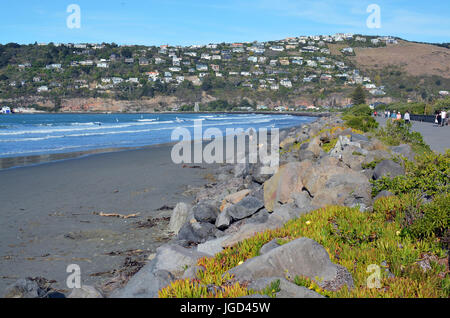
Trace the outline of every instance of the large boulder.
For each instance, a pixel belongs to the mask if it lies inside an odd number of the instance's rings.
[[[393,178],[394,177],[405,174],[405,170],[404,169],[401,165],[397,163],[392,160],[384,160],[379,163],[376,166],[374,170],[373,179],[377,180],[384,176]]]
[[[154,271],[152,267],[146,265],[137,273],[130,279],[124,288],[115,290],[109,297],[112,298],[157,298],[159,290],[168,286],[175,278],[170,272],[163,270]]]
[[[351,275],[344,267],[332,263],[326,250],[318,243],[308,238],[300,238],[274,249],[263,255],[252,258],[240,265],[228,271],[227,273],[234,276],[239,281],[254,281],[260,278],[275,277],[284,277],[288,276],[294,278],[297,276],[307,277],[314,281],[322,288],[332,291],[338,290],[345,285],[351,288],[353,287],[353,280]]]
[[[114,291],[110,297],[115,298],[153,298],[158,297],[158,291],[166,287],[174,280],[183,276],[186,268],[192,267],[197,264],[198,259],[209,255],[191,249],[187,249],[175,244],[162,245],[157,249],[155,258],[138,271],[129,281],[124,288]]]
[[[306,149],[307,151],[311,151],[314,155],[316,157],[318,157],[320,154],[322,150],[321,146],[320,148],[321,142],[319,137],[315,137],[317,138],[313,138],[309,143],[307,148]]]
[[[309,170],[313,169],[312,161],[306,160],[301,162],[291,162],[280,167],[276,173],[270,179],[264,183],[264,205],[269,212],[273,212],[274,206],[278,203],[287,203],[291,198],[291,194],[295,192],[301,192],[303,189],[302,176]]]
[[[271,212],[279,204],[292,203],[294,194],[306,191],[312,199],[311,204],[315,207],[319,208],[328,205],[337,205],[363,203],[367,206],[371,204],[371,186],[367,177],[363,174],[353,170],[340,162],[337,158],[326,156],[320,160],[317,164],[313,164],[311,161],[293,162],[280,167],[277,173],[264,184],[264,201],[266,209]]]
[[[325,297],[305,287],[294,284],[282,277],[269,277],[267,278],[261,278],[249,284],[247,288],[257,291],[261,291],[265,289],[273,283],[279,281],[279,287],[280,291],[276,292],[275,295],[276,298],[325,298]]]
[[[192,212],[191,211],[191,206],[188,204],[183,202],[179,202],[175,207],[172,213],[169,224],[169,231],[170,231],[177,235],[182,226],[190,220],[193,216]]]
[[[298,153],[298,157],[299,161],[310,160],[314,160],[316,157],[314,153],[312,151],[308,150],[299,150]]]

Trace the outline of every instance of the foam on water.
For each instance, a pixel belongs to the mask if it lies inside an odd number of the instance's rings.
[[[314,118],[279,114],[275,115],[257,114],[181,114],[40,114],[31,114],[0,116],[0,157],[7,157],[61,153],[67,152],[119,147],[136,147],[171,142],[171,132],[179,126],[188,129],[193,137],[194,126],[200,121],[204,130],[216,127],[225,135],[226,128],[241,128],[245,130],[251,127],[257,130],[261,128],[285,128],[295,126],[312,121]]]

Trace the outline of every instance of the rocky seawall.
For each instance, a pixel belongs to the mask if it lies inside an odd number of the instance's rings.
[[[254,164],[223,165],[215,171],[214,181],[197,191],[194,203],[179,202],[172,212],[169,227],[174,236],[172,241],[158,248],[148,261],[126,284],[106,296],[93,286],[85,286],[81,289],[75,289],[69,297],[110,297],[114,298],[135,297],[158,298],[158,291],[178,279],[194,279],[204,269],[197,264],[200,258],[213,256],[227,248],[266,230],[280,228],[289,221],[321,208],[332,205],[358,207],[360,211],[369,213],[372,209],[373,201],[370,180],[404,173],[402,165],[392,159],[396,154],[412,159],[414,154],[408,145],[386,148],[377,138],[369,138],[360,132],[344,127],[342,119],[336,116],[319,118],[313,123],[280,132],[280,166],[273,175],[262,174],[263,165]],[[280,246],[275,239],[260,249],[259,256],[249,259],[228,271],[236,282],[243,283],[255,290],[263,290],[275,279],[280,280],[280,290],[275,296],[284,297],[314,298],[323,296],[307,288],[295,285],[285,274],[306,277],[314,281],[324,290],[335,291],[345,287],[352,289],[354,280],[346,268],[332,262],[325,248],[311,239],[302,237]],[[24,280],[9,288],[19,294],[28,288],[37,294],[38,286],[33,282]],[[367,167],[374,161],[378,162],[375,167]],[[385,196],[390,194],[382,191],[378,196]],[[206,286],[213,289],[221,286]]]

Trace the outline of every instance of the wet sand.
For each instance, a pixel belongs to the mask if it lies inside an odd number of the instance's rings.
[[[52,162],[34,166],[0,170],[0,297],[4,294],[5,288],[19,278],[30,277],[43,277],[49,280],[55,280],[53,287],[67,291],[65,282],[68,275],[65,270],[69,264],[78,264],[81,269],[81,277],[84,284],[99,285],[111,278],[111,274],[101,274],[121,267],[128,256],[139,255],[145,257],[172,237],[166,232],[170,209],[157,210],[164,206],[174,207],[179,201],[190,202],[194,198],[185,192],[189,186],[201,186],[209,182],[205,177],[215,166],[209,166],[205,169],[193,169],[174,164],[170,158],[171,145],[158,145],[139,149],[91,155],[75,159]],[[97,215],[101,212],[125,215],[138,214],[136,218],[124,219]],[[157,218],[154,225],[146,221]]]

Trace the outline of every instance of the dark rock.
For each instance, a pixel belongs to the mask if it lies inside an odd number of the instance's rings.
[[[205,242],[209,238],[214,237],[217,229],[214,225],[210,223],[200,222],[195,222],[193,223],[187,223],[183,225],[178,234],[177,239],[180,240],[185,240],[189,242],[196,243],[201,243]]]
[[[264,223],[268,220],[269,214],[269,212],[265,209],[263,209],[259,211],[251,216],[250,218],[246,219],[246,223]]]
[[[233,220],[240,220],[248,217],[252,215],[260,210],[264,207],[264,203],[260,200],[256,198],[251,196],[247,196],[238,203],[234,205],[228,207],[225,211],[231,216]]]
[[[200,202],[200,203],[193,207],[193,212],[195,219],[199,222],[206,222],[214,224],[219,213],[219,209],[212,205],[204,202]]]
[[[383,160],[375,167],[374,171],[373,180],[377,180],[384,176],[390,177],[392,178],[396,176],[403,175],[405,174],[404,168],[399,164],[391,160]]]
[[[227,209],[226,209],[220,213],[216,220],[215,225],[218,229],[223,230],[227,229],[230,225],[232,220],[231,216],[227,213]]]

